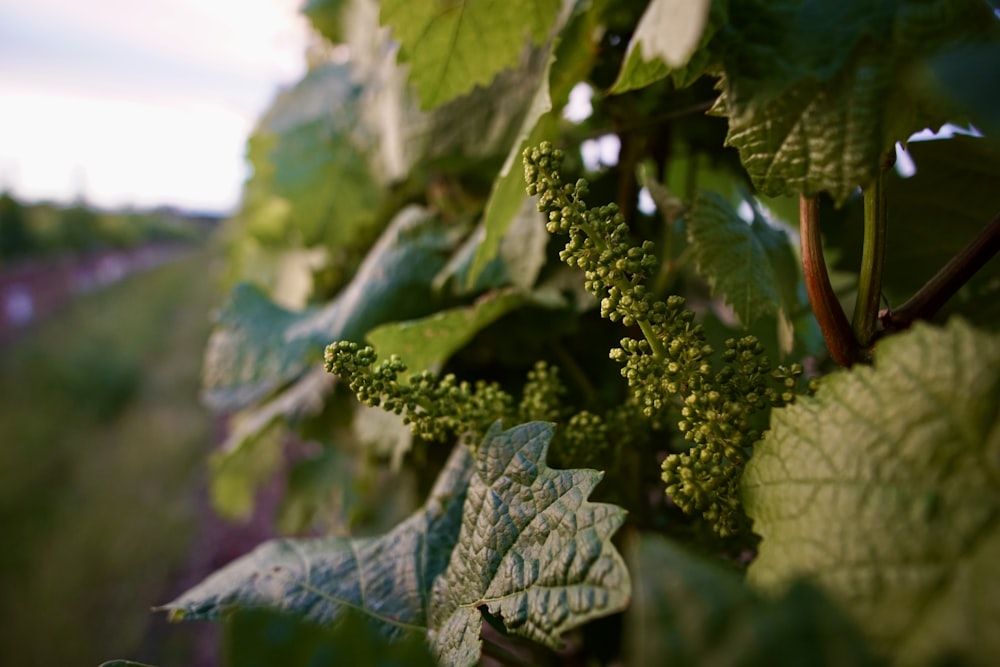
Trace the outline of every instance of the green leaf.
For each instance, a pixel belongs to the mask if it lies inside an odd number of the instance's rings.
[[[342,17],[347,0],[308,0],[302,7],[301,11],[308,17],[314,28],[332,42],[336,43],[341,41]]]
[[[427,370],[438,371],[443,363],[457,350],[465,345],[479,331],[509,312],[526,304],[529,300],[528,296],[516,290],[507,289],[487,293],[471,306],[442,311],[422,319],[384,325],[370,331],[366,337],[369,343],[374,346],[383,359],[395,354],[404,361],[411,372]]]
[[[259,216],[269,220],[275,216],[274,196],[286,204],[279,219],[293,227],[306,245],[341,244],[350,240],[373,221],[381,193],[367,162],[367,140],[358,123],[362,89],[352,81],[350,68],[345,65],[327,64],[313,68],[292,88],[278,95],[250,141],[249,156],[254,168],[240,215],[251,220]]]
[[[538,235],[539,228],[544,233],[544,218],[538,214],[535,201],[526,194],[522,165],[522,151],[556,135],[561,118],[558,112],[565,107],[573,87],[588,76],[598,51],[593,38],[604,29],[601,21],[606,0],[601,0],[586,11],[570,16],[560,15],[556,26],[560,31],[547,55],[544,69],[516,139],[512,142],[504,164],[494,183],[481,223],[482,236],[466,276],[466,286],[471,287],[482,281],[482,275],[498,257],[502,258],[512,283],[525,289],[533,283],[544,257],[544,241],[548,241],[548,234]],[[515,238],[506,242],[509,230]]]
[[[452,666],[474,665],[480,658],[482,609],[501,619],[507,631],[558,648],[562,633],[591,619],[624,609],[631,593],[627,569],[609,540],[624,520],[625,511],[616,506],[586,500],[603,475],[595,470],[552,470],[544,462],[553,431],[552,424],[533,422],[505,431],[495,422],[476,451],[475,474],[469,485],[460,534],[446,571],[435,583],[430,616],[432,645],[439,660]]]
[[[384,536],[367,538],[346,538],[282,539],[269,542],[211,575],[208,579],[160,609],[169,611],[172,620],[216,619],[240,609],[264,608],[294,613],[312,622],[331,625],[351,608],[367,616],[389,637],[426,629],[428,600],[432,581],[445,567],[458,535],[468,478],[472,471],[472,458],[464,448],[456,447],[423,508]]]
[[[339,665],[351,665],[389,667],[436,667],[437,663],[433,660],[422,636],[412,634],[397,642],[387,642],[361,614],[351,612],[333,628],[325,627],[306,622],[296,616],[265,610],[237,612],[227,623],[224,644],[225,665],[233,667],[319,667]]]
[[[292,312],[274,305],[257,289],[248,285],[238,286],[226,307],[222,311],[207,346],[203,376],[204,400],[215,410],[228,411],[252,405],[303,374],[311,364],[321,359],[323,347],[333,340],[359,340],[374,326],[390,321],[407,319],[425,314],[431,307],[430,282],[443,265],[447,253],[454,243],[453,232],[421,209],[410,207],[400,212],[370,251],[352,280],[333,301],[324,307]]]
[[[554,426],[535,422],[504,431],[495,423],[472,458],[463,447],[456,447],[423,508],[383,537],[274,540],[232,563],[161,609],[169,611],[172,620],[219,618],[241,609],[265,608],[294,613],[319,624],[333,625],[349,608],[363,613],[389,638],[427,630],[436,654],[452,665],[470,665],[479,660],[481,608],[502,619],[508,631],[557,647],[562,633],[596,617],[622,610],[628,604],[630,585],[625,563],[609,541],[626,516],[620,507],[586,500],[603,474],[592,470],[555,471],[544,464]]]
[[[726,143],[739,149],[742,162],[757,189],[771,197],[802,193],[811,196],[827,191],[841,205],[859,186],[871,182],[885,152],[901,137],[886,137],[882,123],[883,105],[892,72],[873,58],[865,58],[853,68],[846,70],[825,85],[809,79],[773,99],[761,99],[752,88],[743,89],[726,78],[727,85],[714,113],[722,109],[730,121]]]
[[[797,263],[785,231],[766,222],[755,207],[753,222],[747,223],[720,197],[714,193],[702,192],[697,197],[687,218],[688,236],[699,273],[710,283],[713,295],[722,297],[734,310],[745,327],[749,326],[760,317],[769,313],[790,312],[798,305],[796,287],[799,281]]]
[[[843,613],[816,588],[798,581],[780,599],[763,598],[742,582],[735,572],[725,570],[691,554],[660,536],[646,535],[632,541],[628,553],[630,569],[635,581],[635,593],[625,619],[627,664],[642,667],[649,665],[781,666],[818,665],[860,666],[877,664],[866,648],[863,635]]]
[[[748,2],[731,6],[733,31],[727,32],[722,90],[714,113],[729,116],[730,126],[727,143],[739,148],[741,159],[756,187],[766,196],[828,192],[839,205],[860,186],[869,184],[893,144],[930,125],[937,126],[948,120],[935,105],[927,105],[910,93],[903,72],[955,42],[979,34],[994,21],[986,4],[975,0],[935,0],[923,3],[898,3],[888,0],[873,3],[857,0],[841,3],[784,0],[780,2]]]
[[[697,49],[705,46],[718,25],[708,20],[714,5],[723,10],[723,3],[710,0],[652,0],[647,7],[636,28],[629,43],[622,69],[609,92],[615,94],[647,86],[688,65]],[[701,71],[688,79],[692,82]]]
[[[861,366],[826,377],[815,396],[773,412],[771,430],[757,446],[743,477],[744,505],[762,539],[758,558],[750,567],[749,578],[758,585],[774,589],[799,576],[811,576],[848,609],[863,629],[900,664],[931,664],[944,657],[962,664],[986,665],[1000,662],[1000,638],[994,630],[1000,614],[1000,487],[997,483],[1000,466],[1000,337],[980,332],[955,318],[945,329],[922,324],[879,343],[874,367]]]
[[[469,91],[476,85],[485,85],[501,70],[516,65],[526,43],[540,44],[545,40],[560,8],[561,0],[384,0],[381,4],[381,23],[392,27],[394,37],[400,44],[400,60],[411,63],[410,79],[416,89],[422,109],[431,109]]]

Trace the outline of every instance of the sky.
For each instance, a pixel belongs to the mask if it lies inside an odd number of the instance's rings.
[[[280,86],[294,83],[304,72],[307,25],[297,11],[302,0],[0,0],[0,188],[25,201],[53,200],[66,203],[79,199],[102,208],[173,206],[189,210],[225,213],[235,209],[248,169],[244,159],[246,138]]]

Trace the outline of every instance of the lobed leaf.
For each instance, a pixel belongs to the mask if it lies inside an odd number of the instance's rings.
[[[539,44],[546,39],[561,5],[560,0],[384,0],[381,4],[381,23],[392,27],[394,37],[400,44],[399,59],[411,63],[410,79],[416,89],[422,109],[431,109],[471,90],[473,86],[486,84],[500,71],[516,64],[527,43]]]
[[[625,511],[616,506],[586,500],[603,475],[595,470],[551,470],[544,461],[554,429],[550,423],[531,422],[503,432],[498,422],[490,429],[476,453],[475,474],[470,483],[460,533],[447,567],[434,586],[430,615],[432,646],[439,660],[450,665],[473,665],[480,659],[482,609],[501,619],[507,631],[558,648],[562,633],[596,617],[622,610],[630,598],[630,582],[623,560],[611,543],[611,537],[624,520]]]
[[[645,535],[632,541],[628,553],[630,569],[636,583],[634,597],[626,616],[627,664],[636,666],[709,664],[721,667],[744,665],[793,666],[804,665],[819,666],[824,665],[857,666],[878,664],[867,648],[862,634],[849,618],[815,587],[799,581],[780,598],[765,599],[743,583],[737,575],[692,554],[658,535]]]
[[[923,324],[879,343],[874,367],[861,366],[825,378],[815,396],[773,412],[771,430],[757,446],[743,476],[744,505],[762,539],[758,559],[750,566],[749,580],[768,589],[802,576],[812,577],[853,613],[860,626],[900,664],[929,664],[945,658],[972,665],[996,664],[1000,657],[1000,641],[994,627],[1000,615],[1000,485],[1000,337],[975,330],[957,318],[942,329]]]
[[[856,0],[841,3],[784,0],[766,3],[757,1],[733,5],[732,30],[727,33],[721,96],[714,113],[729,116],[730,126],[727,143],[738,148],[743,162],[756,187],[767,197],[803,193],[809,197],[825,191],[840,205],[858,188],[870,184],[889,149],[915,132],[931,125],[936,127],[948,120],[936,106],[913,94],[901,73],[952,43],[988,30],[994,19],[985,3],[974,0],[936,0],[920,3],[884,1],[873,3]]]
[[[744,326],[750,326],[760,317],[767,314],[792,311],[797,305],[796,287],[799,281],[797,263],[785,231],[766,222],[755,208],[753,221],[747,223],[719,195],[702,191],[696,198],[687,219],[688,236],[699,273],[710,283],[713,295],[722,297],[734,310]]]
[[[386,636],[393,637],[426,629],[428,600],[433,579],[444,570],[458,535],[468,480],[472,470],[472,458],[464,448],[456,447],[423,507],[384,536],[367,538],[282,539],[268,542],[220,570],[161,609],[170,612],[171,619],[216,619],[241,609],[264,608],[292,613],[314,623],[332,624],[350,609],[360,612],[374,622]]]
[[[602,475],[595,470],[553,470],[544,463],[553,425],[533,422],[505,431],[496,422],[472,457],[463,447],[456,447],[423,508],[385,535],[369,538],[282,539],[269,542],[217,572],[161,609],[169,611],[173,620],[219,618],[240,610],[264,608],[292,613],[319,624],[334,624],[350,609],[362,613],[390,639],[427,630],[436,656],[447,665],[472,665],[479,660],[482,609],[502,619],[508,631],[557,647],[562,633],[596,617],[622,610],[627,605],[631,587],[624,562],[609,540],[624,520],[625,511],[617,506],[590,502],[587,498]]]

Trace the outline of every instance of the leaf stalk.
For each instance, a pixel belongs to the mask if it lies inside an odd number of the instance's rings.
[[[887,232],[886,175],[889,171],[883,167],[870,186],[864,189],[864,239],[856,302],[852,320],[852,331],[863,356],[869,357],[871,346],[875,339],[880,305]]]
[[[800,195],[800,222],[801,252],[804,280],[809,300],[831,356],[840,366],[849,367],[857,361],[859,356],[858,344],[851,327],[831,285],[823,253],[819,222],[817,199]]]

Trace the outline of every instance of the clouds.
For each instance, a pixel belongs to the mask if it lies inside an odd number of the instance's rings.
[[[215,0],[209,4],[192,0],[151,0],[141,3],[118,0],[7,0],[0,9],[0,187],[11,186],[21,197],[68,199],[82,193],[93,203],[103,206],[173,204],[195,208],[226,209],[234,207],[246,169],[242,159],[245,137],[279,84],[295,81],[304,69],[305,24],[291,0]]]

